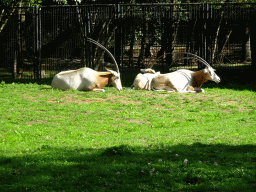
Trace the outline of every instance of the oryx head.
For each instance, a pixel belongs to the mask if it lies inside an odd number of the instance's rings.
[[[211,67],[206,67],[204,70],[205,73],[208,73],[208,75],[207,79],[215,82],[218,83],[220,82],[220,78],[214,71],[216,70]]]
[[[88,41],[95,44],[96,45],[102,48],[103,49],[109,54],[113,61],[116,67],[116,72],[111,70],[107,70],[113,74],[113,78],[112,76],[111,81],[110,83],[120,91],[122,91],[122,86],[121,81],[120,74],[119,70],[118,65],[114,57],[109,50],[99,43],[94,40],[90,38],[87,38]]]
[[[114,75],[111,77],[111,79],[110,83],[116,88],[120,91],[122,91],[122,86],[121,82],[120,73],[118,73],[114,71],[108,69],[106,70],[110,72]]]
[[[210,80],[215,82],[218,83],[220,82],[220,78],[214,71],[216,70],[212,68],[209,63],[202,58],[194,54],[186,52],[180,52],[177,54],[186,54],[189,56],[187,57],[183,57],[177,60],[188,59],[195,59],[200,62],[204,64],[207,67],[204,69],[204,73],[208,73],[207,81],[208,80]]]

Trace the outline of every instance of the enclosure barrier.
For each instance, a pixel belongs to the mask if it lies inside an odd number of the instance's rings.
[[[253,24],[256,18],[255,3],[192,3],[188,4],[125,4],[103,5],[84,5],[76,6],[72,5],[32,7],[19,7],[9,18],[2,16],[1,22],[8,21],[0,34],[0,49],[2,57],[0,63],[0,75],[2,79],[9,76],[16,78],[31,79],[51,78],[60,71],[80,68],[86,66],[98,70],[115,67],[104,51],[86,41],[87,36],[94,39],[109,49],[115,56],[121,70],[128,69],[144,68],[152,65],[157,68],[168,71],[183,68],[194,70],[204,67],[195,61],[182,60],[178,62],[172,62],[177,59],[177,52],[190,52],[198,55],[215,67],[221,66],[230,67],[241,65],[255,65],[255,37],[249,34],[255,34]],[[171,53],[160,59],[156,59],[166,53]]]

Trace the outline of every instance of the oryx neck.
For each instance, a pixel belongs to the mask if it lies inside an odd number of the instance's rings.
[[[110,72],[98,72],[98,80],[97,85],[101,88],[107,85],[110,85],[111,83],[111,77],[114,75]]]
[[[208,73],[206,73],[205,74],[204,69],[197,71],[191,74],[192,76],[192,85],[193,87],[197,87],[200,88],[203,84],[203,83],[207,82],[207,79]]]

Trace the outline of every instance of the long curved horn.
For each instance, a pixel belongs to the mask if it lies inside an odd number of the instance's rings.
[[[114,57],[110,51],[102,45],[94,40],[90,38],[87,37],[87,40],[92,43],[93,43],[98,46],[105,50],[111,57],[114,62],[114,64],[115,64],[117,69],[117,73],[119,73],[119,70],[118,65]]]
[[[188,59],[195,59],[200,62],[204,64],[205,64],[203,61],[193,57],[194,56],[190,57],[184,57],[176,59],[172,62],[172,64],[177,61]]]
[[[158,61],[158,60],[166,55],[171,54],[172,53],[165,53],[154,60],[156,61],[154,62]],[[151,68],[156,64],[151,64],[149,68],[153,69]],[[151,58],[150,63],[152,60]]]
[[[193,56],[191,57],[183,57],[175,60],[175,61],[185,59],[195,59],[200,62],[204,64],[208,67],[212,68],[207,61],[206,61],[202,58],[194,54],[186,52],[178,52],[173,54],[186,54],[190,56]],[[165,56],[165,55],[172,54],[170,53],[166,53],[156,59],[156,61]],[[153,66],[154,65],[151,65],[151,69]]]
[[[179,52],[176,54],[185,54],[189,55],[196,58],[192,58],[195,59],[198,61],[200,61],[208,67],[212,68],[209,63],[202,58],[194,54],[186,52]],[[186,59],[185,56],[184,59]]]
[[[155,59],[155,62],[162,58],[163,57],[167,55],[171,54],[173,53],[164,53],[164,54]],[[185,58],[177,59],[174,61],[185,59],[195,59],[192,57],[187,57]],[[151,64],[150,67],[151,68],[155,65],[153,64]],[[177,54],[180,53],[179,51]],[[184,53],[186,52],[181,52]],[[175,52],[174,54],[176,54]]]

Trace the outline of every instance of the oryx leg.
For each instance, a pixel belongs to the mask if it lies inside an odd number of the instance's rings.
[[[105,92],[105,90],[103,89],[98,89],[96,88],[91,91],[98,92]]]
[[[204,92],[204,90],[198,87],[194,87],[189,85],[186,90],[185,92],[189,93],[193,93]]]
[[[193,89],[197,92],[204,92],[204,89],[203,89],[196,87]]]
[[[152,90],[155,91],[160,91],[173,92],[177,92],[174,88],[166,87],[162,89],[157,89],[153,87],[152,86]]]

